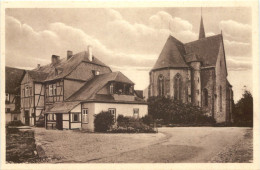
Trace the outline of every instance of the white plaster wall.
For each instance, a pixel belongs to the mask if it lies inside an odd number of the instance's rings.
[[[71,112],[81,112],[81,104],[78,104],[76,107],[71,110]]]
[[[108,111],[109,108],[115,108],[116,110],[116,116],[118,116],[120,114],[126,116],[133,116],[133,112],[134,108],[139,108],[139,116],[140,118],[143,117],[148,114],[148,106],[144,104],[127,104],[109,103],[95,103],[95,114],[97,114],[101,112],[102,111]]]
[[[139,116],[140,118],[143,117],[148,114],[148,105],[142,104],[128,104],[110,103],[83,103],[82,106],[82,108],[86,108],[88,109],[89,119],[89,123],[85,124],[82,123],[82,128],[85,129],[92,131],[94,131],[94,124],[95,114],[97,114],[101,112],[102,111],[108,111],[109,108],[115,108],[116,110],[116,116],[117,118],[119,114],[126,116],[133,116],[133,112],[134,108],[138,108],[139,110]]]

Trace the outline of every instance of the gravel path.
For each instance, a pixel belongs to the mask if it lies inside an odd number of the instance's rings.
[[[58,163],[70,162],[79,163],[87,162],[94,163],[164,163],[172,163],[176,162],[180,163],[189,162],[187,163],[224,162],[250,162],[252,159],[252,128],[222,127],[176,127],[174,128],[160,128],[158,134],[107,134],[85,133],[74,131],[69,131],[47,130],[39,128],[34,129],[37,143],[40,143],[46,154],[49,159],[49,162]]]

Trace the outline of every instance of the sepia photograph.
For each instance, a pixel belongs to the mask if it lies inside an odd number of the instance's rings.
[[[19,165],[56,166],[79,164],[84,166],[93,165],[101,166],[120,165],[124,169],[123,163],[130,163],[140,168],[143,163],[149,163],[152,169],[152,163],[160,163],[164,166],[180,163],[187,165],[194,163],[213,163],[228,168],[229,162],[239,167],[245,165],[254,169],[259,160],[254,157],[255,147],[259,133],[258,87],[259,72],[254,63],[259,66],[258,53],[254,47],[258,41],[258,26],[253,16],[257,16],[253,5],[208,5],[189,3],[185,6],[174,6],[174,2],[164,5],[129,6],[125,5],[120,6],[94,5],[86,2],[82,5],[75,5],[71,2],[65,6],[58,4],[52,6],[48,4],[16,7],[7,3],[2,7],[1,42],[1,79],[1,123],[1,160],[8,169],[22,169]],[[189,169],[199,168],[191,165]],[[74,166],[66,167],[62,168],[69,169]]]

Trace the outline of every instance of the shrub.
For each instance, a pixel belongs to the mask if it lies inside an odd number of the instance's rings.
[[[153,117],[152,115],[145,115],[145,116],[141,118],[143,123],[147,125],[149,125],[153,123],[154,122]]]
[[[94,127],[96,132],[107,132],[111,127],[114,123],[114,116],[109,112],[105,112],[104,111],[100,112],[100,113],[96,115],[94,122]]]
[[[116,128],[111,130],[111,132],[116,133],[154,133],[156,132],[152,128],[147,125],[143,123],[143,118],[139,119],[133,118],[134,117],[129,117],[121,115],[119,115],[117,119],[117,123],[118,127]]]
[[[175,100],[171,98],[159,97],[152,97],[148,99],[148,114],[153,116],[154,119],[159,120],[157,119],[162,119],[163,120],[162,124],[191,124],[195,125],[210,124],[215,124],[215,121],[213,117],[210,117],[206,115],[200,107],[192,105],[191,103],[183,103],[179,101]]]
[[[8,123],[7,122],[7,126],[23,126],[24,124],[19,120],[17,121],[12,121]]]

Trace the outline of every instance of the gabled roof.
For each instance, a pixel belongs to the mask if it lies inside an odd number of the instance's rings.
[[[184,44],[172,36],[170,35],[167,40],[152,70],[154,70],[162,68],[169,68],[167,67],[174,68],[187,67],[189,66],[185,63],[184,56],[186,54],[184,46]]]
[[[80,89],[67,99],[69,101],[81,101],[91,99],[92,96],[93,98],[95,94],[103,87],[109,82],[116,81],[114,82],[119,82],[131,84],[135,84],[120,72],[111,72],[113,73],[108,73],[99,75],[86,82]]]
[[[33,80],[34,81],[38,82],[42,82],[47,78],[48,74],[48,73],[37,71],[27,71],[29,75]]]
[[[80,102],[57,102],[59,103],[55,103],[48,108],[46,108],[45,114],[48,113],[67,113],[77,106]]]
[[[198,60],[202,62],[202,66],[215,66],[216,64],[217,59],[221,42],[222,40],[222,36],[222,35],[220,34],[216,35],[204,38],[191,42],[184,44],[187,55],[188,54],[192,53],[197,55],[198,59]],[[187,56],[186,59],[187,60],[188,60]]]
[[[89,60],[87,51],[83,51],[74,55],[69,59],[68,60],[65,58],[61,60],[60,61],[60,62],[55,65],[51,64],[46,65],[39,68],[34,69],[33,71],[36,71],[48,73],[48,75],[45,80],[46,81],[63,78],[70,74],[81,62],[85,62],[97,65],[104,67],[108,67],[110,69],[109,67],[102,62],[97,58],[93,56],[93,60],[91,61]]]
[[[6,81],[5,87],[6,87],[5,91],[8,93],[16,94],[19,93],[20,84],[22,80],[24,75],[25,75],[25,70],[16,68],[8,67],[6,65],[5,70],[5,83]]]

